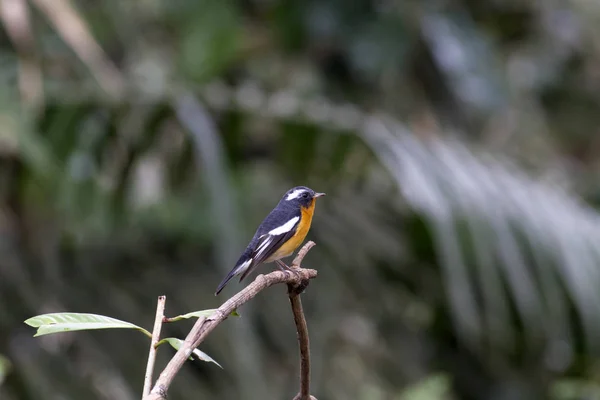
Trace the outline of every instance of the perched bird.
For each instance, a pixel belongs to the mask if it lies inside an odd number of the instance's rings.
[[[234,267],[217,288],[215,295],[219,294],[224,287],[233,277],[241,274],[240,282],[258,266],[262,263],[276,262],[279,268],[283,270],[291,268],[280,259],[290,256],[304,240],[310,228],[317,198],[325,195],[325,193],[317,193],[306,186],[299,186],[288,190],[277,205],[263,221],[258,228],[252,239]]]

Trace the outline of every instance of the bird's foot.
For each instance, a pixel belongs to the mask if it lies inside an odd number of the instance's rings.
[[[297,283],[288,283],[288,293],[296,295],[299,295],[304,292],[307,287],[308,287],[309,281],[308,279],[302,279],[297,267],[291,267],[286,264],[280,260],[275,260],[276,263],[279,269],[285,273],[287,276],[290,272],[294,274],[297,280]]]
[[[300,279],[300,275],[296,268],[293,268],[287,265],[287,264],[280,260],[276,260],[275,262],[280,270],[286,273],[291,272],[295,275],[297,279]]]

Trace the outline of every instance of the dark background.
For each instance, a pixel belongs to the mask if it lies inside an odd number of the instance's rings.
[[[36,314],[65,311],[103,314],[152,328],[157,295],[166,294],[168,316],[215,307],[242,287],[234,280],[217,299],[213,290],[230,269],[258,225],[287,189],[300,184],[328,194],[319,201],[309,238],[317,243],[304,262],[320,272],[303,297],[311,338],[313,366],[313,394],[321,400],[532,400],[539,399],[584,400],[600,398],[600,221],[595,208],[599,202],[600,102],[600,2],[532,0],[309,1],[103,0],[1,0],[0,47],[0,356],[0,399],[140,399],[149,340],[137,332],[114,330],[60,334],[36,338],[23,321]],[[170,390],[170,399],[291,399],[299,389],[296,334],[283,285],[265,291],[219,327],[200,347],[225,368],[198,361],[187,363]],[[184,337],[194,321],[166,325],[164,335]],[[157,369],[162,368],[174,351],[160,347]]]

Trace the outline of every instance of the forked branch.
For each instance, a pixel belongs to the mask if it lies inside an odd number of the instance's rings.
[[[180,348],[163,370],[149,395],[142,400],[165,400],[169,388],[175,376],[192,353],[195,348],[199,346],[213,329],[230,315],[234,311],[253,298],[264,289],[279,283],[287,283],[289,291],[299,336],[301,357],[301,390],[299,396],[303,393],[308,393],[310,379],[309,375],[310,371],[308,347],[308,334],[299,295],[307,285],[309,281],[317,276],[317,271],[312,269],[306,269],[299,267],[306,253],[316,244],[310,240],[299,252],[293,263],[294,272],[284,271],[274,271],[266,275],[258,275],[255,280],[220,306],[211,317],[198,319],[191,330]],[[299,325],[297,318],[297,312],[303,322],[303,325]],[[310,399],[310,397],[297,397],[299,399]],[[294,306],[296,299],[298,303]]]

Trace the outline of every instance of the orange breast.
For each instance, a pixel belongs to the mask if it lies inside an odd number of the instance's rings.
[[[312,219],[314,212],[316,199],[313,199],[309,207],[301,207],[301,218],[299,224],[293,237],[281,246],[266,262],[270,262],[291,255],[304,240],[311,226]]]

